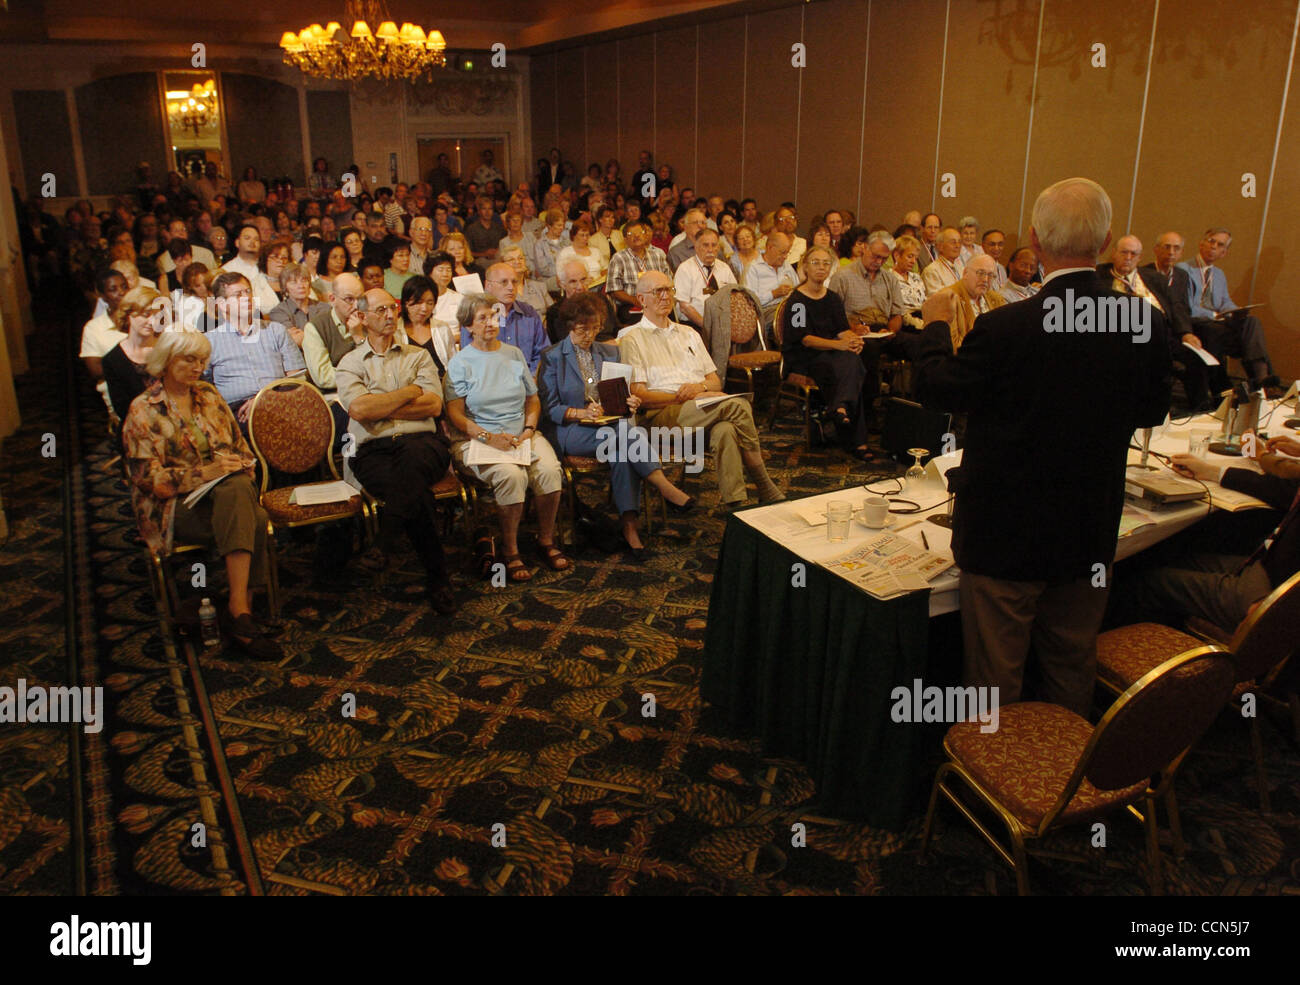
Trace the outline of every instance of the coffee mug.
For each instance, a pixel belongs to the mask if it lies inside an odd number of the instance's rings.
[[[880,497],[869,497],[864,500],[862,511],[863,522],[868,526],[874,528],[884,527],[889,514],[889,503],[887,499]]]

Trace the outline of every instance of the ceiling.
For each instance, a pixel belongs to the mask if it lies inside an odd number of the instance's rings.
[[[270,5],[264,0],[223,0],[218,4],[196,4],[182,0],[109,0],[8,0],[8,13],[0,13],[0,41],[113,44],[134,43],[192,45],[276,46],[283,32],[296,31],[311,22],[347,21],[345,0],[301,0],[293,5]],[[498,41],[515,50],[544,50],[587,35],[612,36],[642,32],[649,22],[685,23],[788,4],[790,0],[627,0],[453,0],[388,0],[387,7],[395,22],[409,21],[441,30],[451,49],[487,49]]]

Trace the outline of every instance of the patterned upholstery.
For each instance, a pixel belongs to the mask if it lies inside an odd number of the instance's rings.
[[[431,487],[436,499],[449,498],[458,498],[461,494],[462,485],[454,469],[448,469],[446,475]]]
[[[605,463],[594,457],[571,455],[564,455],[562,463],[565,468],[581,471],[595,471],[604,467]]]
[[[754,336],[758,329],[759,323],[759,317],[748,297],[742,291],[732,291],[730,295],[731,337],[733,344],[742,345],[748,343]]]
[[[361,511],[361,498],[359,494],[351,496],[345,503],[341,501],[308,506],[293,505],[289,501],[295,487],[290,486],[267,491],[262,496],[262,504],[274,524],[298,524],[326,518],[338,518],[355,515]]]
[[[775,365],[781,361],[781,353],[769,350],[756,350],[752,351],[731,354],[728,361],[730,367],[745,368],[756,370]]]
[[[1098,675],[1105,682],[1122,691],[1153,669],[1172,657],[1203,645],[1201,640],[1166,626],[1153,623],[1140,623],[1107,631],[1099,636],[1097,642],[1097,659]]]
[[[249,432],[255,446],[273,469],[290,474],[300,474],[314,467],[326,453],[330,445],[333,423],[332,415],[324,399],[316,389],[309,385],[292,382],[267,386],[257,395],[249,421]]]
[[[980,721],[955,724],[946,735],[945,747],[951,757],[962,766],[1027,828],[1036,828],[1062,794],[1093,732],[1093,726],[1080,716],[1060,706],[1035,702],[1024,702],[1001,707],[998,730],[987,734],[980,732]],[[1146,780],[1115,790],[1103,791],[1084,779],[1057,821],[1074,822],[1098,816],[1141,795],[1148,785]]]
[[[792,385],[809,389],[816,389],[816,383],[812,378],[802,374],[795,373],[791,373],[786,375],[784,382]]]

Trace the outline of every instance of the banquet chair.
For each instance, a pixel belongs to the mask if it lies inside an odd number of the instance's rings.
[[[1250,694],[1256,706],[1265,701],[1282,704],[1266,693],[1300,645],[1300,571],[1272,591],[1241,624],[1226,643],[1236,668],[1236,680],[1231,702],[1238,706]],[[1142,622],[1101,633],[1097,641],[1098,682],[1116,694],[1173,654],[1202,643],[1202,639],[1159,624]],[[1247,716],[1261,809],[1268,813],[1271,809],[1258,713]],[[1177,808],[1173,796],[1172,778],[1182,758],[1172,766],[1166,802],[1177,848],[1181,852],[1181,834],[1177,829]],[[1297,719],[1297,699],[1293,695],[1287,708],[1294,723]]]
[[[334,442],[335,428],[333,416],[323,396],[309,381],[298,379],[281,379],[265,385],[252,399],[248,422],[248,439],[260,466],[260,503],[269,516],[272,529],[299,527],[325,523],[359,520],[363,536],[371,524],[372,500],[361,489],[345,500],[311,505],[301,505],[291,502],[294,491],[341,481],[330,452]],[[320,474],[322,467],[329,478],[269,488],[273,472],[285,476],[303,476],[309,473]],[[267,544],[274,552],[274,540],[271,536]]]
[[[1018,894],[1028,895],[1027,845],[1065,826],[1090,822],[1123,809],[1145,824],[1150,894],[1163,894],[1153,779],[1210,727],[1232,690],[1235,673],[1230,656],[1213,643],[1181,653],[1152,669],[1121,694],[1094,728],[1084,717],[1059,705],[1036,702],[1015,703],[1001,708],[998,730],[985,734],[979,721],[960,722],[949,729],[943,746],[949,760],[936,773],[923,830],[921,856],[927,855],[940,793],[956,808],[1015,872]],[[959,779],[967,791],[998,816],[1007,829],[1011,850],[1004,847],[946,780]]]
[[[754,296],[747,290],[737,287],[727,291],[720,291],[710,296],[706,304],[706,325],[711,320],[707,314],[709,306],[730,305],[731,345],[723,387],[732,383],[743,384],[745,392],[754,393],[755,374],[770,376],[778,383],[782,359],[780,351],[768,349],[762,328],[761,311]]]

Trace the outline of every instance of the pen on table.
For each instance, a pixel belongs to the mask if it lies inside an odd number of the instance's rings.
[[[921,537],[924,548],[928,551],[929,547],[928,541],[925,534],[922,530]]]

